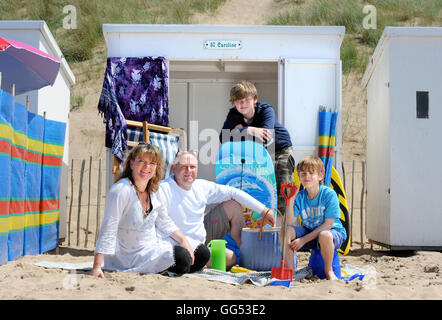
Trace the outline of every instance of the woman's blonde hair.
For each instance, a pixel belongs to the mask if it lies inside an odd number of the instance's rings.
[[[134,185],[134,181],[132,175],[132,170],[130,164],[131,160],[134,160],[138,157],[142,157],[146,155],[150,155],[152,163],[157,163],[154,176],[150,179],[146,187],[146,191],[150,194],[150,193],[158,191],[160,182],[162,178],[163,174],[164,164],[161,153],[158,147],[151,144],[146,143],[142,142],[132,149],[128,155],[124,163],[124,168],[119,177],[118,180],[125,178],[128,178]]]
[[[230,93],[230,99],[231,103],[233,103],[238,100],[240,100],[248,97],[252,97],[254,99],[258,99],[258,95],[257,90],[254,84],[248,81],[243,81],[241,82],[236,84],[231,88]]]
[[[325,174],[325,169],[323,161],[318,157],[316,156],[306,156],[299,162],[296,169],[297,169],[298,175],[302,170],[302,172],[317,173],[318,175],[322,175]],[[320,184],[323,184],[323,179],[321,179]]]

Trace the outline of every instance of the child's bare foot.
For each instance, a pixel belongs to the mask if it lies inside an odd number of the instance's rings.
[[[328,271],[330,272],[325,272],[325,273],[327,280],[338,280],[338,279],[333,271]]]

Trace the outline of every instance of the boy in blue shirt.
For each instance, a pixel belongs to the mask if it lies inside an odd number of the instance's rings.
[[[319,248],[324,261],[324,272],[328,280],[336,280],[337,278],[332,269],[334,250],[340,248],[347,235],[345,229],[340,221],[340,213],[339,200],[335,191],[323,184],[325,172],[324,165],[322,161],[319,157],[307,156],[297,164],[298,175],[301,183],[305,189],[299,191],[296,197],[292,197],[286,209],[287,221],[287,238],[286,256],[285,263],[288,268],[293,268],[293,260],[294,250],[309,249]],[[296,218],[301,214],[302,226],[295,226]]]

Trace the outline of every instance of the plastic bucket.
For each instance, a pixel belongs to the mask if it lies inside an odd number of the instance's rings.
[[[221,239],[217,240],[212,240],[208,243],[208,247],[211,247],[211,265],[212,269],[218,269],[216,270],[226,271],[226,245],[227,241]]]
[[[259,228],[243,228],[242,230],[239,265],[248,269],[259,271],[269,271],[273,268],[279,268],[281,263],[282,255],[280,239],[280,228],[264,228],[262,234],[262,239],[259,240]]]
[[[324,262],[320,249],[312,249],[311,253],[308,266],[312,268],[313,274],[313,275],[317,275],[319,279],[325,279],[326,277],[324,271]],[[333,270],[337,278],[341,279],[341,269],[339,255],[337,250],[335,250],[332,265]]]

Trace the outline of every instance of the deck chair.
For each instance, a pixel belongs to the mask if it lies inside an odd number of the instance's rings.
[[[177,152],[185,148],[186,144],[184,130],[152,124],[150,124],[146,121],[141,122],[130,120],[126,120],[128,137],[127,141],[128,151],[141,142],[146,142],[155,145],[160,149],[165,165],[163,175],[163,179],[168,178],[171,174],[171,168]],[[114,178],[114,182],[118,179],[118,175],[122,168],[122,164],[117,157],[113,156],[113,160],[112,173]]]

